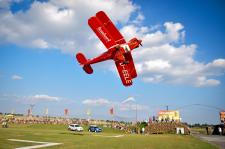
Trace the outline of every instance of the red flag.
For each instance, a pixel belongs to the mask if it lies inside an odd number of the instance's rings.
[[[64,114],[67,115],[68,115],[68,109],[64,109]]]
[[[112,116],[114,114],[114,110],[113,107],[109,109],[111,110],[109,111]]]

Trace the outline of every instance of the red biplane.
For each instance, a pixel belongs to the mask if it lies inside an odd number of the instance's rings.
[[[124,38],[114,25],[107,15],[102,11],[96,12],[96,16],[91,16],[93,17],[89,18],[88,23],[91,28],[102,42],[108,50],[99,56],[92,59],[86,59],[86,57],[81,53],[77,53],[76,56],[77,60],[83,68],[84,71],[89,74],[92,74],[93,72],[91,65],[92,64],[100,62],[111,59],[115,61],[116,66],[121,79],[124,86],[128,86],[132,85],[132,79],[136,77],[137,77],[137,75],[133,60],[131,53],[132,50],[139,47],[139,45],[141,45],[142,40],[138,40],[137,38],[133,38],[127,43]]]

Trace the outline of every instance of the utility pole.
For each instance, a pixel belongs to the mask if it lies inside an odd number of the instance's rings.
[[[136,105],[136,125],[138,120],[137,119],[137,102]]]
[[[137,101],[136,103],[136,133],[138,134],[139,133],[138,130],[138,125],[137,112]]]
[[[168,109],[169,106],[167,104],[166,108],[167,112],[169,108]]]
[[[34,104],[30,104],[30,112],[31,118],[33,113],[32,114],[33,110],[33,107],[36,105]]]

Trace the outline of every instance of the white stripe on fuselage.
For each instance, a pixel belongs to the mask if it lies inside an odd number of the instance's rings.
[[[130,52],[131,50],[128,44],[126,43],[124,44],[117,44],[110,47],[107,49],[110,49],[114,48],[118,46],[122,47],[126,52]]]
[[[128,44],[126,43],[127,44],[123,44],[120,46],[124,48],[122,49],[124,49],[126,53],[131,51],[131,50]]]

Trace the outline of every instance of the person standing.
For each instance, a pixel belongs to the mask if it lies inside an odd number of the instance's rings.
[[[222,131],[221,127],[218,127],[219,135],[222,135]]]
[[[2,127],[4,128],[8,128],[8,120],[7,119],[3,119],[2,122]]]
[[[206,130],[208,136],[209,134],[209,127],[207,125]]]
[[[144,134],[145,129],[146,128],[142,127],[142,134]]]

